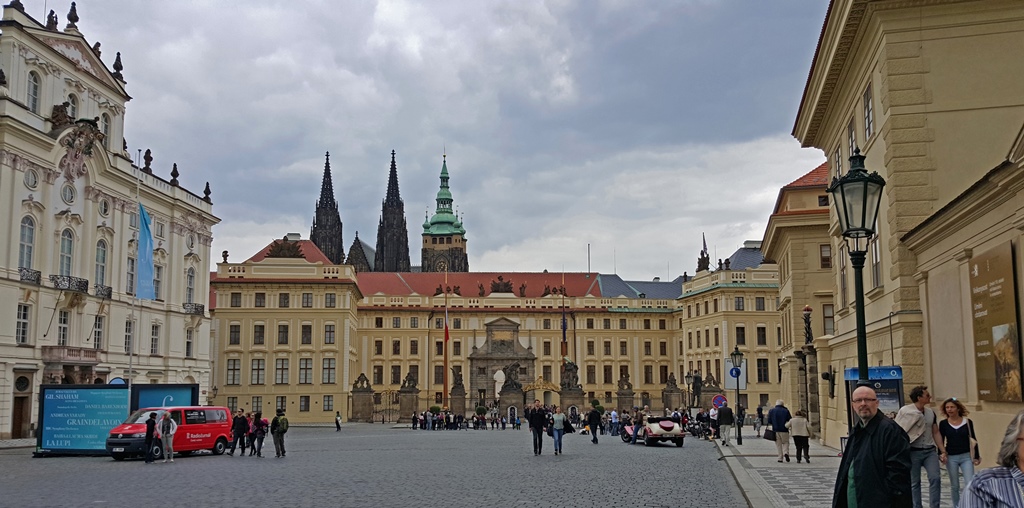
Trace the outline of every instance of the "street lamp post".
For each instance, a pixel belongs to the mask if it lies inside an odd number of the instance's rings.
[[[742,445],[742,440],[740,420],[739,420],[741,411],[740,410],[739,383],[740,381],[738,376],[735,379],[736,392],[735,411],[735,422],[737,438],[736,441],[738,445]],[[730,359],[735,369],[741,368],[744,354],[735,346],[734,350],[730,355]]]
[[[687,411],[689,414],[689,408],[693,406],[693,388],[692,384],[694,379],[691,371],[687,373],[684,377],[684,381],[687,387]]]
[[[854,271],[857,351],[858,355],[858,386],[869,386],[864,303],[863,271],[868,243],[874,233],[885,181],[877,172],[867,173],[864,164],[865,156],[861,155],[859,149],[855,149],[854,154],[849,158],[850,170],[840,178],[834,178],[828,190],[835,204],[840,230],[847,243],[852,267]]]

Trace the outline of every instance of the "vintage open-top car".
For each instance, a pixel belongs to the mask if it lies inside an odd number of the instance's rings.
[[[670,417],[657,417],[649,416],[645,424],[640,429],[640,434],[637,438],[637,441],[643,441],[645,445],[649,446],[658,442],[673,442],[678,447],[683,446],[685,437],[685,431],[677,419]],[[623,441],[630,444],[634,430],[634,426],[626,426],[620,434]]]

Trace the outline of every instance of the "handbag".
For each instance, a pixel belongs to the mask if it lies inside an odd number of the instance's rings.
[[[776,441],[776,434],[771,425],[763,431],[763,439],[771,441]]]
[[[575,429],[574,427],[568,419],[567,418],[564,422],[564,431],[566,434],[570,434],[575,433]]]
[[[980,458],[980,454],[978,450],[978,441],[973,437],[969,437],[970,449],[970,457],[972,460],[976,457]],[[971,420],[967,419],[970,431],[969,436],[974,435],[973,425]]]

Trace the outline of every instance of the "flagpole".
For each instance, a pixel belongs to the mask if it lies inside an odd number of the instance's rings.
[[[442,404],[444,408],[448,408],[448,371],[449,367],[448,344],[449,339],[448,318],[448,296],[449,292],[448,285],[448,272],[446,268],[445,275],[445,286],[444,290],[445,300],[445,325],[443,344],[443,360],[444,364],[443,369],[443,381]]]
[[[133,359],[137,336],[138,336],[138,326],[139,320],[136,315],[136,311],[140,311],[137,300],[139,284],[139,258],[138,254],[139,250],[139,242],[138,229],[132,234],[135,239],[136,246],[134,287],[132,289],[131,313],[132,323],[132,332],[128,346],[129,361],[127,381],[129,402],[129,412],[131,412],[131,392],[133,373]],[[137,153],[137,158],[134,165],[136,181],[136,205],[133,212],[137,214],[137,227],[139,226],[138,221],[142,220],[138,214],[140,203],[141,171],[138,164],[141,159],[141,147]]]
[[[567,326],[565,312],[565,277],[564,268],[563,266],[562,279],[562,283],[560,288],[561,298],[561,325],[562,335],[561,350],[563,373],[568,352],[567,338],[566,333]]]

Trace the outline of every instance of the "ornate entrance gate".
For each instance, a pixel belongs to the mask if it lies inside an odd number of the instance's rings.
[[[373,398],[374,405],[373,410],[372,422],[389,423],[393,423],[398,422],[400,416],[399,409],[399,392],[396,390],[385,390],[383,391],[374,393]]]

